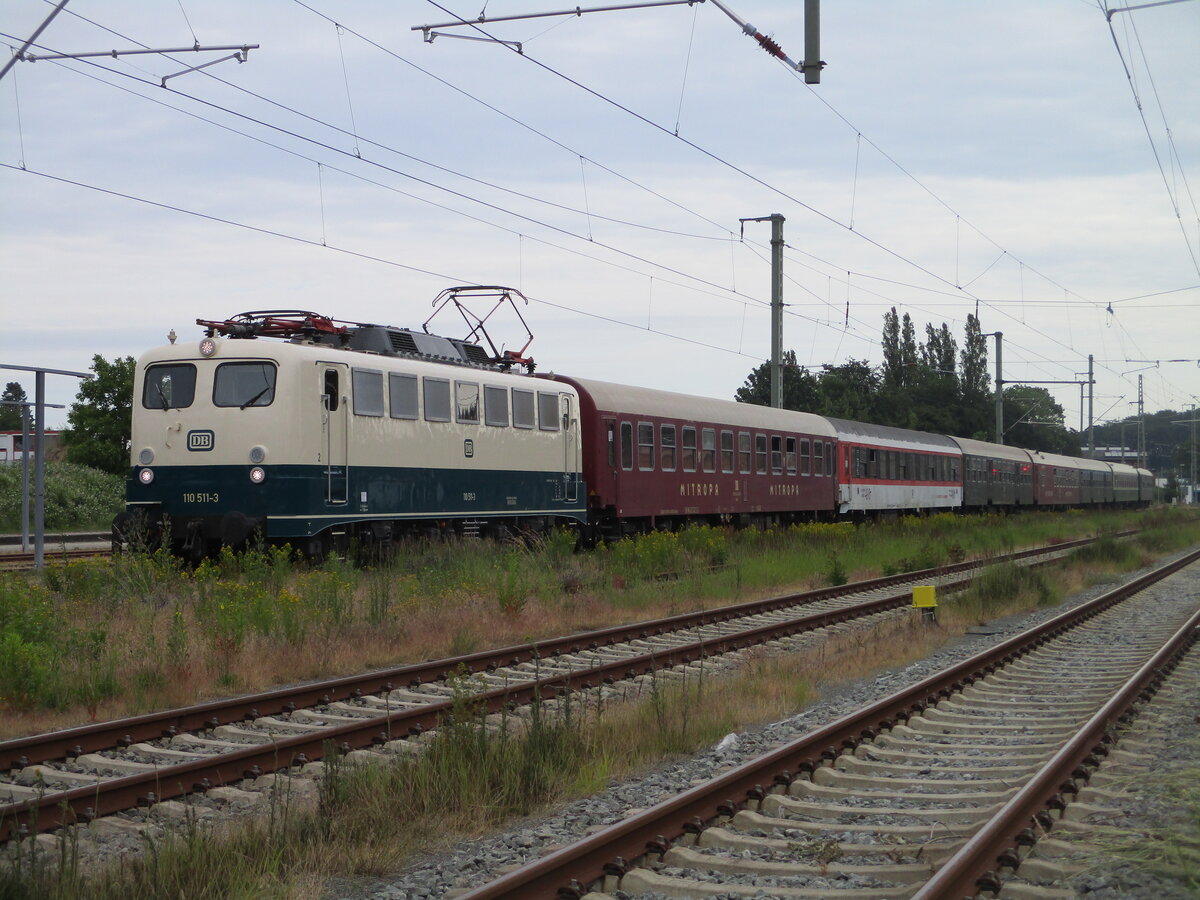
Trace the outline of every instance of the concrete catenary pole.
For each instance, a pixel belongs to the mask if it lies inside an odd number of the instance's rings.
[[[1002,364],[1002,332],[998,331],[994,333],[995,341],[996,372],[995,379],[995,441],[998,445],[1004,443],[1003,391]]]
[[[772,289],[771,294],[772,328],[771,407],[782,408],[783,404],[782,370],[783,336],[783,251],[784,247],[783,230],[784,217],[780,214],[774,214],[769,217],[772,224]]]

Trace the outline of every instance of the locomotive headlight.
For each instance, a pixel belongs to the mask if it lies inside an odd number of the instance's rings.
[[[217,347],[215,340],[211,338],[204,338],[199,344],[199,352],[203,357],[208,358],[215,354]]]
[[[266,453],[266,448],[260,445],[255,445],[249,452],[249,459],[252,464],[259,464],[265,461]]]
[[[258,466],[256,466],[250,469],[249,475],[250,481],[254,484],[260,484],[264,482],[266,478],[266,473],[264,469]]]
[[[144,485],[150,485],[154,480],[154,474],[152,469],[148,468],[144,468],[139,471],[138,476],[139,481]]]
[[[154,453],[153,449],[147,447],[140,450],[138,457],[139,464],[143,466],[148,466],[154,461]]]

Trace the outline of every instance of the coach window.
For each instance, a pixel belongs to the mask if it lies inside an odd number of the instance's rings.
[[[558,394],[552,393],[538,392],[539,429],[545,431],[558,431],[559,427],[558,408],[559,410]]]
[[[662,425],[660,429],[661,441],[661,470],[666,471],[674,471],[676,467],[676,425]]]
[[[697,443],[696,427],[692,426],[684,426],[682,430],[681,461],[681,468],[685,471],[696,471],[697,465],[696,455]]]
[[[763,434],[755,434],[755,466],[757,474],[766,474],[768,465],[767,436]]]
[[[627,422],[621,422],[621,461],[622,469],[629,471],[633,469],[633,428],[631,423]]]
[[[785,461],[787,474],[793,476],[797,474],[797,438],[788,436],[785,440]]]
[[[732,431],[721,431],[721,461],[722,471],[726,473],[734,473],[734,436]]]
[[[455,414],[457,422],[468,424],[479,424],[479,387],[478,383],[455,381]]]
[[[654,467],[654,428],[652,423],[638,423],[638,459],[639,469],[645,471],[652,471]]]
[[[822,474],[832,477],[835,473],[834,452],[834,445],[828,442],[824,444],[825,450],[824,456],[825,460],[825,469],[824,473],[817,471],[818,476]]]
[[[424,414],[425,420],[433,422],[449,422],[451,418],[450,383],[448,379],[424,377],[422,381]]]
[[[782,437],[773,435],[771,438],[771,473],[777,475],[782,474],[783,470],[783,460]]]
[[[708,472],[716,472],[716,450],[715,446],[716,438],[715,430],[710,428],[705,428],[702,432],[702,449],[701,460],[703,471]]]
[[[534,392],[513,388],[512,393],[512,404],[513,426],[517,428],[530,429],[535,428],[534,401]]]
[[[404,419],[416,419],[418,415],[418,385],[416,376],[397,373],[389,373],[389,412],[391,418]]]
[[[508,399],[508,392],[506,388],[494,386],[484,385],[484,416],[485,424],[489,426],[504,427],[509,424]]]
[[[189,407],[194,400],[196,369],[192,364],[153,365],[146,369],[142,401],[143,407],[150,409],[181,409]]]
[[[384,413],[384,403],[383,376],[381,371],[355,368],[351,371],[353,397],[353,410],[356,415],[375,417],[382,417]]]
[[[234,363],[223,363],[216,368],[212,401],[215,406],[240,408],[269,406],[273,401],[276,376],[275,364],[262,362],[238,362]]]
[[[812,461],[810,448],[811,444],[807,438],[800,441],[799,460],[799,468],[800,474],[806,476],[810,475],[812,471],[811,466]],[[817,446],[818,456],[820,451],[820,445],[818,442]]]
[[[749,474],[752,470],[751,435],[746,432],[739,432],[738,437],[738,446],[739,468],[740,473],[745,474]]]

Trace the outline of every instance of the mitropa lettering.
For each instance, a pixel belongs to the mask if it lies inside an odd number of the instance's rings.
[[[769,488],[769,496],[800,496],[801,493],[800,486],[795,484],[783,484],[779,485],[771,485]]]
[[[714,483],[684,482],[680,484],[680,496],[685,497],[700,497],[719,496],[719,485]]]

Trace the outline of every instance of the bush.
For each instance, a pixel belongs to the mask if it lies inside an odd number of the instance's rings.
[[[113,518],[124,507],[124,478],[84,466],[61,462],[46,461],[45,522],[47,529],[55,531],[89,529],[108,529]],[[22,503],[22,465],[5,465],[0,467],[0,530],[14,533],[21,530],[20,514]],[[33,519],[33,473],[30,477],[30,526]]]

